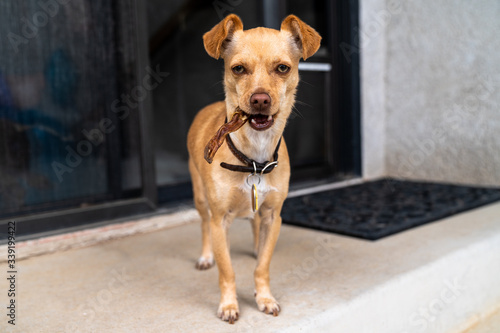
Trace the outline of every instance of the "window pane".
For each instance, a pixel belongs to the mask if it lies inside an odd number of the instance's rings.
[[[4,32],[0,44],[0,170],[0,210],[3,215],[19,214],[35,210],[85,205],[122,196],[122,174],[132,169],[138,173],[137,163],[131,162],[122,166],[121,160],[134,155],[126,144],[137,140],[137,127],[129,126],[134,120],[133,115],[122,121],[112,109],[113,102],[118,99],[125,86],[120,78],[127,77],[127,73],[121,70],[124,61],[133,61],[127,55],[127,49],[119,53],[121,58],[117,57],[117,40],[125,31],[116,32],[117,26],[122,23],[111,0],[95,2],[80,0],[71,1],[64,5],[54,2],[28,0],[0,2],[0,31]],[[141,185],[136,181],[131,187]]]

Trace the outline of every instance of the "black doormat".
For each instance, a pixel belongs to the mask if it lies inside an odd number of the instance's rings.
[[[392,179],[384,179],[353,186],[287,199],[282,210],[282,218],[284,223],[371,240],[375,240],[458,213],[500,200],[500,188],[485,188],[421,182],[403,181]]]

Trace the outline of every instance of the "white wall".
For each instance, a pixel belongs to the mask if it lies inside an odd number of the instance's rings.
[[[362,72],[363,154],[364,175],[368,178],[386,175],[415,179],[490,185],[500,185],[500,72],[500,2],[496,0],[466,1],[438,0],[409,1],[389,0],[361,0]]]

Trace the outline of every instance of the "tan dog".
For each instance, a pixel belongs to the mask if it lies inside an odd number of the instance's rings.
[[[288,192],[290,165],[285,143],[280,141],[294,103],[296,90],[299,80],[298,69],[299,59],[311,57],[319,49],[321,37],[315,30],[293,15],[288,16],[282,23],[280,31],[261,27],[244,31],[242,22],[238,16],[230,15],[203,36],[205,49],[211,57],[224,59],[225,68],[224,79],[226,101],[212,104],[201,110],[196,117],[188,133],[189,167],[192,179],[195,205],[202,219],[202,254],[195,266],[199,269],[208,269],[216,262],[218,267],[221,297],[217,315],[232,324],[239,316],[234,273],[231,263],[227,231],[235,217],[251,218],[254,237],[254,250],[258,258],[254,276],[256,301],[260,310],[276,316],[281,308],[270,292],[269,266],[281,226],[281,209]],[[240,129],[229,135],[235,149],[230,149],[229,141],[222,145],[210,164],[204,158],[205,146],[224,123],[232,119],[237,109],[243,111],[246,122]],[[225,167],[220,166],[222,162],[226,163]]]

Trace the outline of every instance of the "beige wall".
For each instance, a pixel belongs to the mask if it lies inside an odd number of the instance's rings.
[[[500,2],[496,0],[470,1],[433,1],[361,0],[362,39],[370,41],[362,46],[362,84],[363,136],[365,177],[370,178],[386,175],[415,179],[500,186]],[[378,35],[374,22],[381,22]]]

